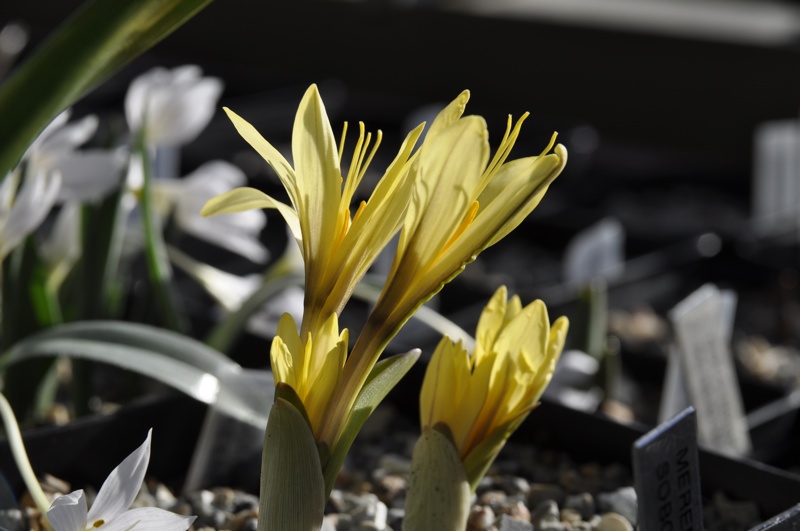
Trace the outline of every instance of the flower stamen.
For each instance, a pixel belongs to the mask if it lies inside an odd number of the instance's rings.
[[[519,135],[522,125],[529,115],[526,111],[517,121],[512,130],[512,118],[509,114],[507,121],[507,128],[503,138],[494,156],[481,177],[481,183],[478,190],[483,190],[507,159]],[[545,153],[553,146],[551,144],[544,153]]]
[[[443,247],[437,257],[433,262],[434,264],[443,255],[444,255],[453,244],[467,229],[474,220],[479,210],[479,201],[474,201],[467,212],[462,222],[454,232],[448,241]]]

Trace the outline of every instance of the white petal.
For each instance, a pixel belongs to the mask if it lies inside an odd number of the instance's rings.
[[[228,162],[221,160],[213,160],[203,164],[190,174],[183,178],[189,187],[203,190],[207,190],[214,195],[246,184],[247,179],[243,171],[238,167]]]
[[[181,229],[187,233],[244,257],[256,263],[265,263],[269,258],[269,253],[264,245],[260,241],[258,236],[225,224],[218,218],[238,216],[245,213],[223,215],[212,218],[192,217],[193,218],[180,217],[176,218]]]
[[[78,490],[69,494],[56,498],[51,505],[47,513],[47,518],[55,531],[82,531],[86,528],[87,522],[87,507],[85,495],[83,490]]]
[[[130,86],[125,102],[126,114],[130,128],[134,131],[140,129],[143,117],[146,112],[146,134],[148,143],[161,146],[176,146],[193,140],[212,118],[223,87],[221,80],[209,77],[202,77],[202,72],[198,66],[189,65],[171,70],[154,69],[136,78]]]
[[[29,234],[39,226],[50,211],[57,197],[58,192],[61,186],[61,175],[56,172],[37,172],[24,182],[3,224],[0,228],[0,258],[4,257],[12,250]]]
[[[183,179],[156,182],[157,186],[171,196],[176,203],[175,220],[178,226],[187,233],[245,257],[254,262],[261,263],[268,261],[269,254],[260,240],[260,234],[266,224],[266,213],[260,209],[211,217],[203,217],[199,214],[207,201],[212,198],[246,183],[246,176],[238,167],[223,161],[211,161],[201,166]]]
[[[156,78],[164,72],[166,72],[165,68],[158,67],[147,72],[135,78],[130,85],[126,94],[124,105],[126,118],[129,128],[134,131],[138,131],[141,126],[142,119],[144,115],[145,105],[149,88],[153,82],[153,78]]]
[[[39,147],[39,151],[46,152],[56,153],[74,150],[88,141],[95,133],[97,129],[99,121],[95,115],[89,115],[78,121],[56,129],[44,139]]]
[[[68,121],[71,114],[71,109],[68,108],[54,118],[44,129],[28,148],[23,156],[23,159],[27,159],[30,154],[39,150],[41,146],[46,140],[49,137],[56,131],[65,125]]]
[[[81,226],[80,205],[72,201],[62,206],[49,235],[42,243],[39,249],[42,259],[53,269],[61,262],[74,263],[80,257],[81,247],[80,230]]]
[[[62,174],[63,181],[62,188],[59,194],[59,202],[74,201],[84,202],[91,201],[96,201],[108,195],[119,186],[122,181],[122,169],[126,166],[127,154],[121,150],[108,151],[102,150],[88,150],[81,152],[72,152],[60,157],[56,163]]]
[[[102,486],[89,512],[88,519],[90,523],[100,520],[108,522],[125,511],[131,504],[135,498],[141,486],[149,462],[152,430],[148,431],[147,437],[143,444],[132,453],[117,467],[111,473]]]
[[[157,145],[172,146],[185,144],[195,139],[211,120],[216,110],[216,106],[223,89],[223,83],[217,78],[205,78],[197,81],[193,86],[180,89],[180,100],[176,102],[173,97],[164,99],[168,109],[175,111],[169,114],[162,113],[152,129],[148,125],[148,139]]]
[[[133,509],[122,514],[100,527],[100,531],[127,531],[131,529],[135,531],[186,531],[196,518],[196,516],[183,516],[158,508],[147,507]]]
[[[11,209],[17,192],[19,183],[21,176],[21,170],[18,168],[6,174],[6,177],[0,185],[0,218],[5,218]],[[0,224],[2,224],[4,220],[0,220]]]

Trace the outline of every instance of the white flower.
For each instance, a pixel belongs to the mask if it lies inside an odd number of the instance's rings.
[[[56,499],[48,510],[47,517],[54,531],[89,531],[97,529],[104,531],[124,531],[133,529],[137,531],[185,531],[197,517],[178,515],[162,509],[152,507],[128,509],[140,489],[150,457],[151,437],[152,430],[150,430],[144,443],[124,460],[119,466],[112,471],[102,486],[91,508],[87,512],[87,503],[83,490],[78,490]]]
[[[62,185],[57,198],[57,202],[74,201],[82,202],[96,201],[106,196],[120,184],[122,179],[122,172],[127,160],[127,153],[125,149],[105,150],[98,149],[76,150],[93,136],[98,126],[97,116],[91,115],[67,125],[70,114],[70,109],[59,114],[42,132],[26,152],[23,159],[27,161],[30,173],[58,170],[62,176]]]
[[[260,241],[260,234],[266,223],[266,215],[262,209],[213,217],[204,217],[200,215],[202,208],[209,199],[237,187],[245,185],[246,177],[240,169],[229,163],[222,161],[210,161],[197,168],[194,172],[181,179],[157,179],[153,181],[154,194],[161,200],[165,199],[174,206],[175,223],[186,233],[214,244],[258,263],[265,263],[269,257],[268,251]]]
[[[0,261],[6,257],[23,239],[40,225],[50,211],[57,198],[62,182],[61,174],[57,171],[48,171],[41,169],[29,172],[28,176],[20,187],[21,171],[17,169],[8,174],[0,186]]]
[[[40,241],[39,254],[47,266],[50,277],[53,286],[60,286],[68,273],[81,256],[82,250],[82,243],[80,235],[81,229],[81,205],[76,202],[68,202],[62,206],[56,217],[49,234]]]
[[[125,106],[126,118],[132,131],[139,132],[145,119],[145,137],[148,144],[163,147],[185,144],[194,139],[207,125],[213,116],[217,102],[224,86],[219,78],[202,77],[202,70],[196,65],[186,65],[170,70],[163,68],[155,68],[136,78],[131,84],[126,95]]]
[[[173,263],[197,280],[219,304],[226,313],[235,312],[257,291],[264,285],[265,275],[255,274],[243,276],[235,275],[195,260],[176,248],[168,247],[168,254]],[[259,336],[271,338],[275,335],[281,316],[288,312],[296,322],[301,322],[303,313],[304,290],[297,286],[289,285],[271,298],[252,314],[246,325],[248,331]],[[297,275],[302,273],[302,259],[298,247],[290,240],[286,252],[280,259],[288,269]]]

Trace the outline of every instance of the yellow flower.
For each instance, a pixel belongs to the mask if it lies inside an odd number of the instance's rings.
[[[299,336],[294,319],[287,313],[280,319],[277,332],[271,347],[271,365],[276,383],[285,383],[295,391],[302,402],[312,430],[316,437],[326,405],[339,380],[347,354],[348,340],[348,330],[344,329],[339,334],[338,319],[336,313],[332,313],[312,338],[310,332],[304,339]]]
[[[294,123],[292,142],[293,166],[246,121],[227,108],[226,112],[241,135],[274,169],[288,193],[292,207],[253,188],[239,188],[210,200],[202,211],[205,216],[261,208],[275,208],[282,214],[301,248],[305,264],[305,310],[302,328],[303,334],[317,330],[332,313],[340,313],[354,288],[382,249],[400,228],[410,196],[413,182],[409,175],[414,145],[422,131],[422,124],[407,135],[397,155],[367,201],[362,201],[351,218],[350,206],[356,191],[380,143],[380,131],[371,150],[372,134],[365,134],[364,124],[360,123],[360,132],[347,173],[343,175],[341,167],[344,151],[345,126],[341,143],[338,147],[316,85],[311,85],[300,103]]]
[[[510,116],[505,134],[495,155],[489,160],[488,134],[485,121],[479,116],[462,117],[470,92],[465,91],[441,112],[434,121],[410,170],[414,186],[392,267],[382,292],[345,365],[341,387],[326,416],[323,438],[334,441],[360,389],[386,344],[418,308],[454,277],[483,250],[499,241],[520,224],[542,199],[547,189],[566,165],[567,153],[563,145],[556,145],[553,153],[548,154],[554,143],[555,135],[541,155],[507,161],[527,113],[513,124]]]
[[[436,348],[425,375],[420,398],[421,423],[424,430],[443,424],[447,426],[464,465],[466,474],[474,488],[507,439],[536,405],[551,378],[565,341],[568,325],[566,317],[560,317],[551,328],[545,304],[538,300],[523,308],[517,295],[507,301],[506,287],[500,287],[482,313],[477,329],[475,349],[471,356],[459,343],[453,344],[446,335]]]

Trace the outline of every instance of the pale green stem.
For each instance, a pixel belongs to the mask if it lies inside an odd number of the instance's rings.
[[[411,317],[417,320],[443,335],[447,335],[454,342],[461,341],[465,349],[471,352],[475,347],[475,339],[455,323],[431,308],[426,306],[421,306]],[[353,296],[367,302],[376,303],[380,297],[381,289],[370,283],[362,281],[361,283],[357,284],[353,291]]]
[[[0,415],[2,418],[7,438],[13,457],[25,484],[34,502],[38,508],[49,529],[50,527],[46,517],[50,504],[38,481],[29,461],[24,445],[17,421],[13,411],[5,396],[0,391]]]

